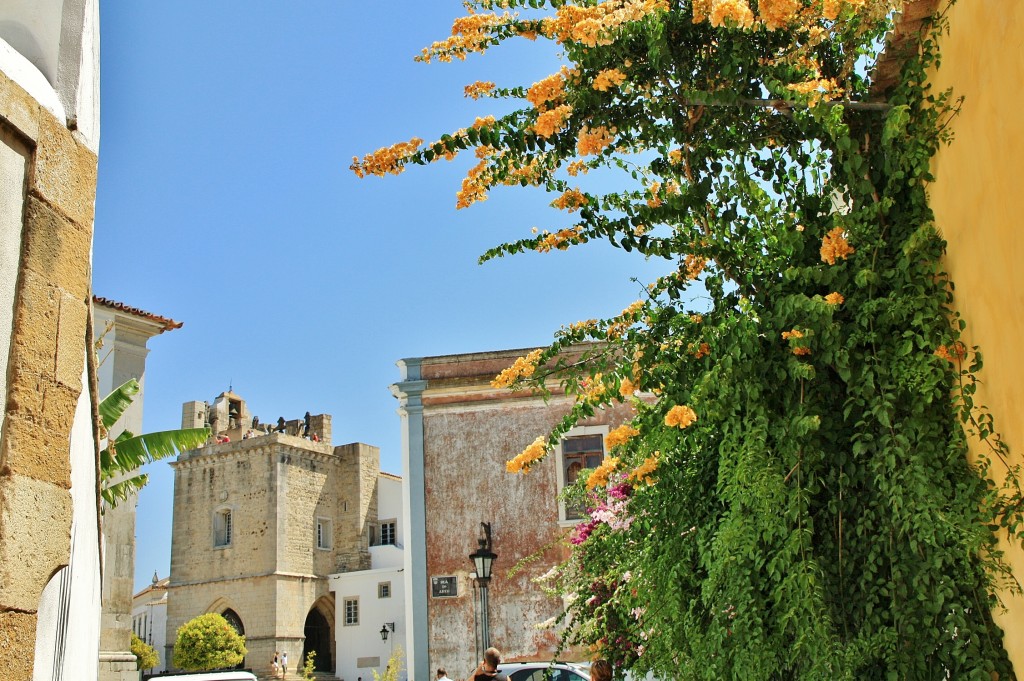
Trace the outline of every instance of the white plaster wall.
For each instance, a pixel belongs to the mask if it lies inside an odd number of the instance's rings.
[[[91,151],[99,153],[99,0],[3,0],[0,4],[0,68],[57,118],[77,131],[82,141]]]
[[[165,663],[166,648],[167,598],[165,592],[161,598],[139,603],[134,606],[132,612],[132,619],[134,623],[138,617],[146,617],[146,630],[140,637],[143,641],[152,646],[156,652],[159,661],[157,666],[153,668],[154,672],[164,671],[168,668]]]
[[[38,69],[51,84],[56,84],[58,72],[63,7],[65,3],[61,0],[4,0],[3,8],[0,12],[0,36]]]
[[[71,435],[71,491],[73,511],[70,564],[56,573],[43,591],[38,609],[37,632],[33,681],[94,681],[97,677],[100,625],[100,568],[99,564],[96,481],[97,477],[89,391],[84,389],[77,404]],[[84,369],[81,383],[88,386],[88,376]]]
[[[380,520],[396,519],[396,542],[399,547],[404,547],[405,539],[404,520],[402,516],[402,480],[384,476],[378,476],[378,504],[377,515]]]
[[[393,650],[402,646],[406,638],[405,613],[405,593],[402,568],[393,567],[330,575],[329,587],[335,596],[337,659],[336,673],[338,678],[348,681],[356,681],[360,677],[365,681],[372,681],[375,672],[383,673]],[[360,605],[359,625],[345,626],[344,600],[353,597],[358,597]],[[378,598],[378,583],[390,581],[392,597],[383,599]],[[376,656],[381,664],[376,667],[357,667],[357,659]],[[395,623],[395,629],[386,642],[381,639],[380,630],[387,623]],[[408,679],[407,673],[404,669],[399,679]],[[400,553],[395,547],[382,547]]]

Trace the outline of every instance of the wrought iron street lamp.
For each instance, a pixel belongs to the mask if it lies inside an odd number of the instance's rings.
[[[481,634],[482,646],[485,650],[490,647],[489,631],[488,586],[491,578],[493,564],[498,555],[492,551],[491,538],[491,528],[489,523],[481,522],[481,536],[478,540],[478,549],[469,555],[476,572],[476,580],[480,590]]]

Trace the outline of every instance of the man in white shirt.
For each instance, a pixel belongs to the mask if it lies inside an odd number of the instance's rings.
[[[452,681],[447,675],[445,668],[439,668],[437,671],[437,681]]]

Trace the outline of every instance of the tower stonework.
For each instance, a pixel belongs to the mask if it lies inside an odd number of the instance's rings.
[[[370,568],[369,538],[372,524],[376,521],[379,448],[357,442],[336,447],[329,441],[330,416],[310,417],[310,437],[252,429],[226,442],[212,442],[201,448],[181,454],[172,465],[175,472],[172,544],[167,619],[168,662],[178,626],[207,611],[223,614],[245,634],[248,653],[244,664],[266,678],[275,651],[288,651],[291,671],[299,668],[310,619],[335,623],[334,595],[328,589],[327,575]],[[183,418],[190,426],[206,403],[192,401],[183,405]],[[330,649],[317,649],[318,667],[338,659],[332,631]],[[238,418],[250,416],[238,397]]]

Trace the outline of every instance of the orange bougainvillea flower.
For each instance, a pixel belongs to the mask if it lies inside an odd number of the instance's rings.
[[[504,370],[491,381],[491,386],[497,388],[505,388],[510,386],[518,380],[522,378],[528,378],[534,374],[542,353],[542,349],[536,349],[527,354],[526,356],[516,359],[513,365]]]
[[[850,255],[855,253],[855,249],[849,245],[845,234],[845,230],[841,227],[836,227],[829,231],[823,239],[820,254],[822,260],[830,265],[834,265],[837,259],[845,259]]]
[[[547,447],[545,438],[541,436],[528,446],[519,454],[511,460],[507,461],[506,466],[507,471],[511,473],[528,472],[533,463],[544,457],[547,452]]]
[[[469,85],[465,86],[464,91],[466,97],[476,100],[483,96],[487,96],[495,89],[495,83],[487,81],[477,81]]]
[[[388,173],[396,175],[400,174],[404,169],[402,162],[404,158],[412,154],[423,144],[423,140],[419,138],[413,138],[408,142],[397,143],[389,147],[382,148],[373,153],[365,155],[361,161],[358,157],[353,157],[353,162],[350,169],[360,178],[370,175],[383,176]]]
[[[606,91],[614,87],[621,85],[626,79],[626,74],[618,69],[604,69],[595,77],[592,85],[593,89],[600,91]]]
[[[614,128],[610,129],[604,126],[599,126],[594,128],[589,128],[585,127],[580,131],[577,146],[577,153],[581,156],[595,155],[600,153],[614,142],[614,138],[616,131]]]
[[[606,447],[610,450],[615,447],[623,445],[635,436],[639,435],[640,431],[627,423],[613,430],[608,433],[605,438]]]
[[[642,464],[632,471],[628,478],[638,484],[642,483],[648,485],[654,484],[655,480],[652,475],[658,468],[660,461],[660,452],[656,452],[651,456],[646,458]]]
[[[665,424],[671,427],[677,427],[684,430],[697,420],[697,416],[693,409],[688,406],[682,405],[678,405],[671,408],[665,417]]]
[[[560,131],[565,128],[572,113],[572,106],[564,104],[543,112],[539,114],[536,122],[533,127],[534,132],[539,136],[543,138],[547,138]]]
[[[586,484],[588,491],[600,486],[607,486],[610,474],[616,470],[620,462],[619,457],[605,457],[601,465],[592,472],[589,477]]]
[[[845,300],[844,296],[837,292],[832,292],[824,297],[825,302],[831,305],[839,305],[844,304]]]

